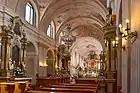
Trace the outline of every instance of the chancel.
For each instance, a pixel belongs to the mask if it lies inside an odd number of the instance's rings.
[[[0,0],[0,93],[140,93],[140,77],[139,73],[140,67],[139,60],[140,62],[140,44],[139,40],[140,22],[140,0]]]

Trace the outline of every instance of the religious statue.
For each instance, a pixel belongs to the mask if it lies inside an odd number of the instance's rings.
[[[106,25],[112,25],[112,10],[109,6],[109,8],[107,8],[107,12],[106,19]]]
[[[109,7],[107,9],[106,21],[106,25],[113,25],[112,18],[112,9],[111,5],[112,1],[109,2]]]

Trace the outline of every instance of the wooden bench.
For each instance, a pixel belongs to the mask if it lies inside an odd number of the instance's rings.
[[[51,85],[40,88],[36,89],[40,91],[45,91],[60,92],[67,92],[78,93],[76,92],[81,93],[97,93],[98,85],[94,86],[96,85],[92,86],[90,85],[92,84],[87,85],[89,84],[59,84],[57,85]]]
[[[44,92],[45,90],[45,93],[55,92],[56,93],[97,93],[98,88],[99,84],[99,82],[94,80],[89,80],[87,79],[83,81],[87,83],[83,83],[73,84],[67,83],[68,78],[60,77],[62,78],[56,77],[58,78],[38,78],[37,81],[39,83],[36,83],[40,85],[38,86],[42,85],[42,87],[37,87],[37,89],[33,92],[38,93],[35,91],[40,91],[40,93]],[[82,82],[83,82],[81,78],[80,80]],[[94,81],[92,82],[89,81]],[[87,81],[89,82],[86,82]]]
[[[69,83],[70,82],[70,78],[68,77],[39,77],[35,80],[37,80],[37,84],[36,82],[37,87],[43,86],[56,84],[63,83]]]
[[[100,83],[96,80],[91,78],[80,78],[75,80],[76,84],[96,84]]]
[[[47,87],[60,88],[68,88],[81,89],[79,88],[88,89],[96,89],[98,87],[90,86],[71,86],[59,85],[51,85],[53,86],[49,86]]]
[[[96,84],[61,84],[63,83],[59,84],[59,85],[72,86],[93,86],[97,87],[99,84],[100,83]]]
[[[96,90],[92,89],[81,89],[67,88],[50,88],[44,87],[36,90],[45,91],[58,92],[65,92],[78,93],[96,93]]]
[[[45,91],[33,90],[34,91],[31,90],[23,93],[82,93],[80,92],[57,92]]]

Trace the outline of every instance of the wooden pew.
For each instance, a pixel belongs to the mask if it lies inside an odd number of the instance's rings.
[[[79,78],[75,80],[76,84],[98,84],[99,82],[97,80],[90,78]]]
[[[43,91],[45,91],[45,93],[48,93],[52,92],[51,93],[53,92],[58,93],[97,93],[97,87],[85,86],[69,86],[55,85],[51,85],[53,86],[43,87],[45,88],[40,88],[34,91],[35,92],[31,91],[27,92],[28,93],[39,93],[37,92],[42,93],[44,93]]]
[[[49,86],[47,87],[60,88],[68,88],[81,89],[79,88],[88,89],[96,89],[98,87],[90,86],[69,86],[57,85],[51,85],[53,86]]]
[[[31,90],[24,93],[82,93],[80,92],[64,92],[60,91],[62,92],[57,92],[45,91],[33,90],[34,91]]]
[[[81,89],[67,88],[52,88],[44,87],[36,90],[44,91],[57,92],[64,92],[77,93],[96,93],[96,90],[92,89]]]
[[[64,84],[60,83],[62,84],[57,84],[59,85],[72,86],[93,86],[97,87],[99,84],[100,83],[96,84]]]
[[[37,91],[43,91],[41,92],[45,91],[45,93],[55,92],[56,93],[69,93],[67,92],[72,93],[97,93],[98,88],[99,84],[99,82],[93,79],[88,79],[90,80],[86,79],[82,80],[83,79],[79,79],[80,81],[80,82],[76,84],[71,84],[67,82],[69,82],[69,78],[67,77],[54,77],[48,78],[42,77],[44,78],[37,78],[37,83],[39,86],[43,86],[42,87],[38,87],[36,90]]]
[[[78,92],[79,93],[97,93],[98,85],[97,84],[93,86],[93,83],[92,85],[90,84],[59,84],[57,85],[58,84],[54,85],[45,86],[42,88],[38,88],[37,90],[41,91],[45,91],[60,92],[71,92],[74,93],[72,92],[76,93]]]
[[[62,83],[69,83],[70,82],[70,78],[68,77],[39,77],[35,80],[37,80],[37,84],[36,82],[37,87],[41,87],[49,85],[57,84]]]

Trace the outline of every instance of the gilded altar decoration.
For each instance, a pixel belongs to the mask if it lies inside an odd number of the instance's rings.
[[[17,76],[26,76],[25,73],[26,75],[25,66],[26,52],[27,40],[26,35],[23,29],[23,23],[20,18],[21,17],[16,16],[16,17],[11,18],[11,24],[8,26],[3,25],[1,26],[2,30],[1,34],[0,32],[1,38],[1,46],[0,50],[1,50],[0,56],[1,60],[0,62],[1,72],[1,76],[5,76],[7,77],[12,76],[16,77]]]
[[[70,52],[70,48],[75,40],[76,40],[76,37],[72,35],[72,31],[70,23],[67,27],[67,30],[63,32],[65,33],[64,36],[61,37],[61,40],[65,43],[61,45],[58,47],[59,54],[58,52],[58,57],[59,63],[60,61],[62,65],[61,68],[61,72],[65,73],[63,72],[70,74],[70,70],[69,67],[70,63],[69,63],[71,59],[69,58],[71,57]]]

